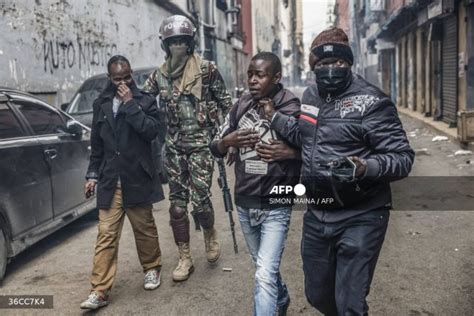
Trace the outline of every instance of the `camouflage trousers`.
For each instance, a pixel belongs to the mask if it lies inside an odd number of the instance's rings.
[[[181,143],[175,143],[167,141],[165,166],[168,174],[170,191],[169,196],[170,203],[186,209],[190,196],[193,207],[193,213],[206,212],[213,212],[210,189],[212,184],[212,179],[214,168],[214,159],[206,143],[204,146],[188,145]]]

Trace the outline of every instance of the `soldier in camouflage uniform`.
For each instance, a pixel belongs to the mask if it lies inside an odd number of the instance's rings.
[[[220,248],[214,227],[214,212],[210,197],[214,161],[208,147],[219,109],[225,116],[233,103],[223,80],[214,64],[201,58],[194,50],[195,27],[190,20],[183,16],[175,15],[164,20],[160,28],[160,35],[163,49],[167,52],[166,61],[150,75],[143,90],[160,97],[160,101],[166,104],[168,123],[168,130],[166,138],[166,167],[169,177],[170,197],[170,223],[180,256],[178,265],[173,272],[173,281],[185,281],[193,270],[189,244],[189,222],[187,210],[190,195],[194,212],[204,232],[205,246],[208,262],[216,263],[220,255]]]

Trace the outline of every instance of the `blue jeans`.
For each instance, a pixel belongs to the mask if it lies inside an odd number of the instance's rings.
[[[288,290],[280,275],[279,268],[289,227],[291,214],[291,208],[287,208],[267,209],[263,210],[266,217],[262,222],[252,227],[249,213],[250,209],[244,208],[237,206],[238,213],[241,226],[252,260],[256,267],[254,295],[254,315],[275,315],[277,310],[277,306],[285,305],[289,299]]]

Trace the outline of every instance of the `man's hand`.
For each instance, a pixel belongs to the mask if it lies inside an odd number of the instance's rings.
[[[84,189],[84,193],[86,198],[89,198],[95,195],[95,193],[96,181],[88,180],[85,184]]]
[[[226,163],[229,167],[230,166],[234,163],[236,159],[236,155],[238,154],[238,150],[236,148],[232,147],[231,146],[228,150],[227,155],[227,159]]]
[[[270,139],[270,144],[257,143],[256,150],[258,154],[262,159],[263,161],[267,162],[271,162],[290,159],[298,159],[300,154],[299,151],[291,147],[284,142],[279,140]]]
[[[259,105],[264,111],[264,116],[267,120],[271,121],[275,112],[274,105],[273,101],[269,98],[264,98],[259,101]]]
[[[128,101],[132,100],[133,96],[133,95],[129,87],[125,84],[120,84],[118,87],[117,93],[119,97],[122,101],[123,103],[127,103]]]
[[[259,133],[251,129],[240,129],[233,132],[225,136],[222,140],[223,145],[227,148],[232,147],[236,148],[249,147],[254,147],[260,139]]]
[[[363,176],[365,173],[367,169],[367,164],[365,160],[361,158],[355,156],[351,156],[347,158],[351,160],[356,164],[356,170],[355,175],[357,178]]]

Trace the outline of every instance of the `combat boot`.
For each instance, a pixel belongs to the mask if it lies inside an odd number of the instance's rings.
[[[190,246],[188,242],[179,242],[178,245],[179,254],[180,256],[178,265],[173,272],[172,275],[173,280],[177,282],[187,280],[192,272],[194,271],[194,268],[191,256],[190,250]]]
[[[215,263],[219,260],[220,254],[220,246],[217,240],[217,233],[214,227],[211,229],[204,229],[204,234],[205,248],[207,256],[207,259],[209,263]]]

